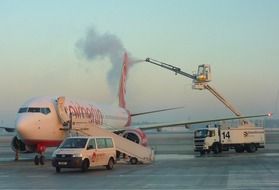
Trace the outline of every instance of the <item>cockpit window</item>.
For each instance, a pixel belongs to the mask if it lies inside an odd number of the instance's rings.
[[[48,108],[41,108],[40,112],[41,110],[41,114],[42,113],[46,115],[49,113],[50,113],[50,109]]]
[[[33,113],[40,112],[40,108],[33,107],[29,107],[28,112],[33,112],[31,113],[35,112]]]
[[[19,109],[18,113],[23,113],[27,112],[28,108],[27,107],[23,107]]]
[[[51,108],[47,108],[31,107],[23,107],[19,109],[18,113],[24,113],[28,112],[33,113],[41,113],[46,115],[51,112],[50,109]]]

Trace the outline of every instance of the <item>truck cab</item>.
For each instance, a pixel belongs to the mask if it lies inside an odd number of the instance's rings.
[[[208,151],[209,153],[212,146],[215,142],[219,142],[218,128],[201,128],[203,129],[199,129],[194,132],[194,141],[195,149],[194,151],[203,153],[203,151]]]
[[[116,150],[113,138],[109,137],[70,137],[65,139],[57,149],[53,152],[52,159],[52,166],[56,168],[56,172],[60,172],[62,168],[79,168],[83,171],[86,171],[89,167],[104,166],[108,169],[112,169],[115,163],[116,159]]]

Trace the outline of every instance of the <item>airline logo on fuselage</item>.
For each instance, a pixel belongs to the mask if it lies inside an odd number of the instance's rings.
[[[93,107],[92,105],[86,106],[80,106],[80,105],[76,103],[75,105],[69,105],[64,107],[67,114],[70,115],[71,112],[73,119],[88,119],[90,123],[92,123],[98,125],[102,125],[103,123],[103,116],[101,112],[98,108]]]

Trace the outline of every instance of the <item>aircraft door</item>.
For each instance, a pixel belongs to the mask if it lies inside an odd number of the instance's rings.
[[[58,97],[57,102],[57,112],[61,121],[65,127],[65,125],[67,125],[70,120],[69,116],[68,115],[65,110],[64,105],[65,101],[65,97],[61,96],[62,97]]]

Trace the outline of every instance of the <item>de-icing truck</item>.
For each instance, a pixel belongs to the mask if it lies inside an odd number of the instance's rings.
[[[264,148],[265,142],[265,132],[263,127],[256,127],[254,124],[247,120],[248,117],[243,117],[241,113],[222,95],[213,87],[209,83],[212,79],[211,73],[211,69],[210,65],[206,64],[199,65],[198,68],[197,73],[193,74],[193,75],[183,71],[179,68],[175,66],[159,61],[147,57],[146,61],[163,68],[184,76],[188,78],[192,79],[193,83],[192,85],[192,89],[199,90],[208,90],[212,94],[228,108],[239,118],[241,124],[236,127],[229,127],[225,125],[212,127],[208,127],[203,129],[199,129],[194,132],[194,150],[200,152],[201,154],[208,153],[212,151],[215,153],[219,153],[226,150],[233,149],[237,152],[255,152],[259,148]]]
[[[235,149],[236,152],[239,153],[246,151],[250,153],[257,151],[258,148],[264,148],[265,142],[265,131],[263,127],[256,127],[248,123],[241,125],[237,127],[228,127],[224,126],[216,125],[212,127],[209,126],[206,128],[194,130],[194,150],[201,153],[201,154],[213,152],[216,154],[223,151],[227,151],[230,149]]]

